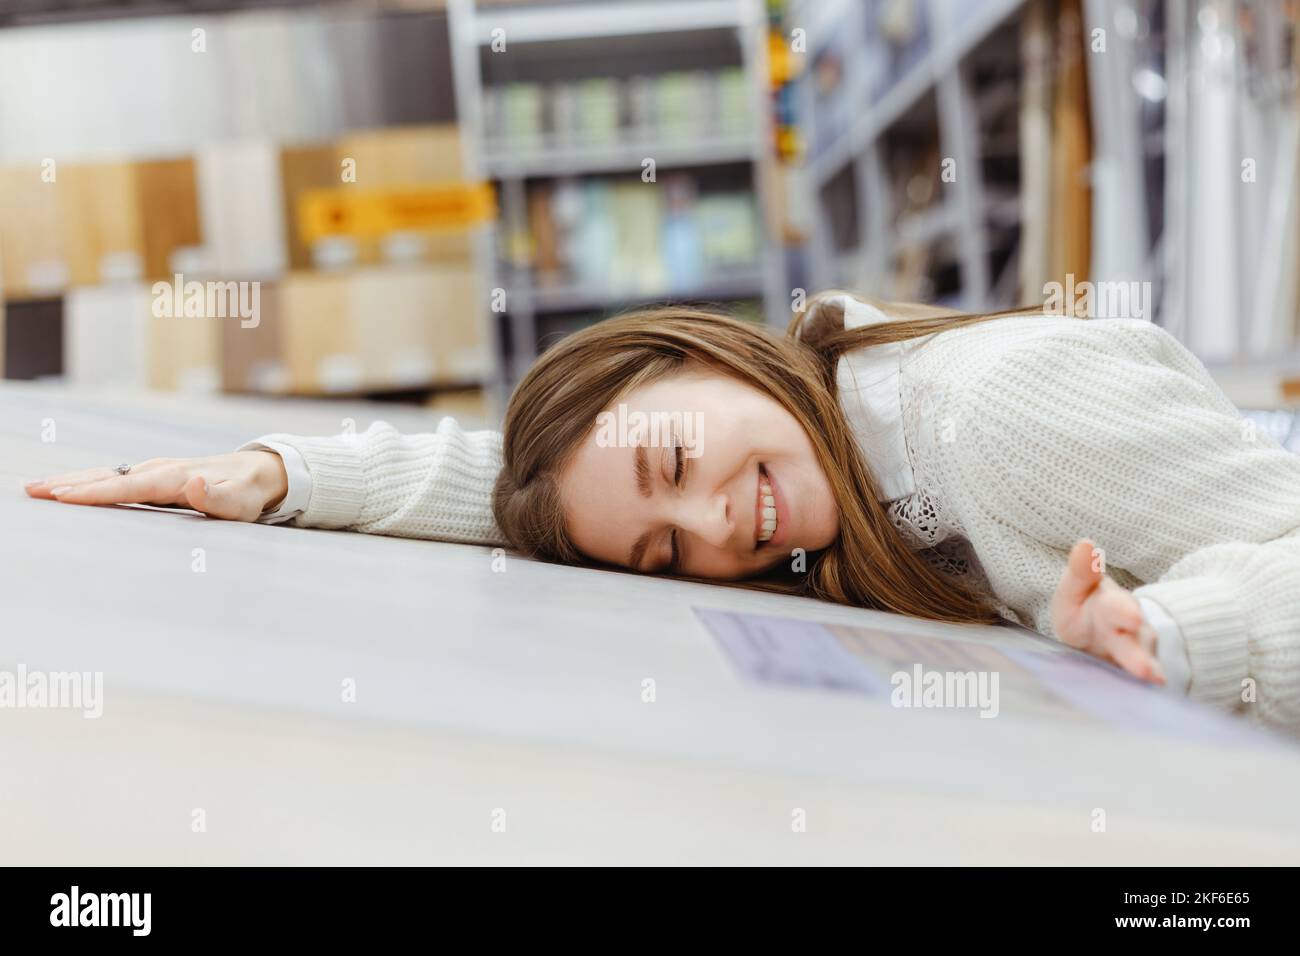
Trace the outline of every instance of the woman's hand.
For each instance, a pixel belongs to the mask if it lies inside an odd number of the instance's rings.
[[[152,459],[132,466],[128,474],[120,475],[110,468],[100,468],[29,482],[24,488],[30,496],[77,504],[124,504],[133,503],[190,508],[212,517],[233,520],[254,521],[268,508],[279,503],[287,492],[287,475],[278,453],[258,450],[237,452],[201,458],[179,459]]]
[[[1163,685],[1165,678],[1156,657],[1156,634],[1146,622],[1137,598],[1105,575],[1095,557],[1097,553],[1092,543],[1085,539],[1076,543],[1069,555],[1067,566],[1056,589],[1051,606],[1051,617],[1056,633],[1064,643],[1114,663],[1140,679]]]

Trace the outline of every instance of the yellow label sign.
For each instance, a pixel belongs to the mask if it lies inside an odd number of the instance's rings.
[[[297,204],[299,234],[303,242],[310,244],[327,237],[340,235],[370,237],[405,231],[460,230],[497,217],[494,189],[487,183],[448,183],[437,185],[364,189],[344,187],[310,190],[303,193]]]

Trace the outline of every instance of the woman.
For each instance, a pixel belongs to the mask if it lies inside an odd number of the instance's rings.
[[[831,292],[816,296],[785,338],[717,313],[672,307],[637,310],[567,337],[544,354],[514,391],[503,433],[465,431],[446,418],[432,434],[402,435],[382,422],[355,437],[267,436],[232,454],[101,469],[32,482],[28,494],[77,504],[144,503],[186,506],[214,517],[511,546],[547,560],[734,581],[937,620],[964,622],[1016,621],[1111,661],[1139,677],[1273,725],[1300,730],[1300,460],[1253,431],[1185,348],[1150,322],[1019,313],[973,316]]]

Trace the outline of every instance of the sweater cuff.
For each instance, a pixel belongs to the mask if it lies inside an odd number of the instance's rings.
[[[359,449],[359,438],[354,436],[306,437],[283,434],[264,435],[260,442],[286,444],[302,456],[311,477],[311,493],[306,509],[294,521],[302,526],[322,528],[347,528],[356,525],[360,519],[366,495],[363,461]]]
[[[244,444],[236,451],[255,450],[269,451],[279,456],[286,473],[286,493],[278,505],[264,510],[261,516],[257,519],[258,523],[275,524],[289,521],[304,512],[310,499],[311,483],[310,473],[301,455],[293,447],[280,442],[264,440],[271,436],[263,437]]]
[[[1183,636],[1191,670],[1190,697],[1227,709],[1236,709],[1241,703],[1242,682],[1248,675],[1248,621],[1236,597],[1236,590],[1219,577],[1201,576],[1159,582],[1138,588],[1134,593],[1137,597],[1152,600],[1165,610],[1178,626]]]
[[[1191,669],[1184,639],[1177,624],[1158,603],[1144,596],[1137,595],[1145,620],[1156,636],[1156,658],[1167,680],[1167,689],[1181,695],[1187,694],[1191,678]]]

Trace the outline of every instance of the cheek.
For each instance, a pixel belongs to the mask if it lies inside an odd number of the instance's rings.
[[[608,495],[592,494],[574,501],[564,509],[563,518],[570,542],[586,557],[602,563],[617,565],[624,565],[635,536],[626,530],[640,526],[638,517],[613,503]]]
[[[819,522],[819,536],[823,542],[823,546],[829,546],[838,536],[840,528],[840,514],[838,506],[828,488],[825,502],[824,518]]]
[[[610,460],[618,450],[601,449],[597,452],[584,448],[557,478],[561,518],[570,540],[577,549],[590,558],[607,563],[617,563],[622,530],[630,525],[632,518],[631,507],[622,488],[616,481],[616,463]],[[623,547],[622,558],[628,553]]]
[[[831,544],[839,532],[840,518],[840,510],[828,478],[813,457],[808,475],[808,483],[805,489],[809,506],[807,513],[808,524],[806,531],[814,547],[822,548]]]

